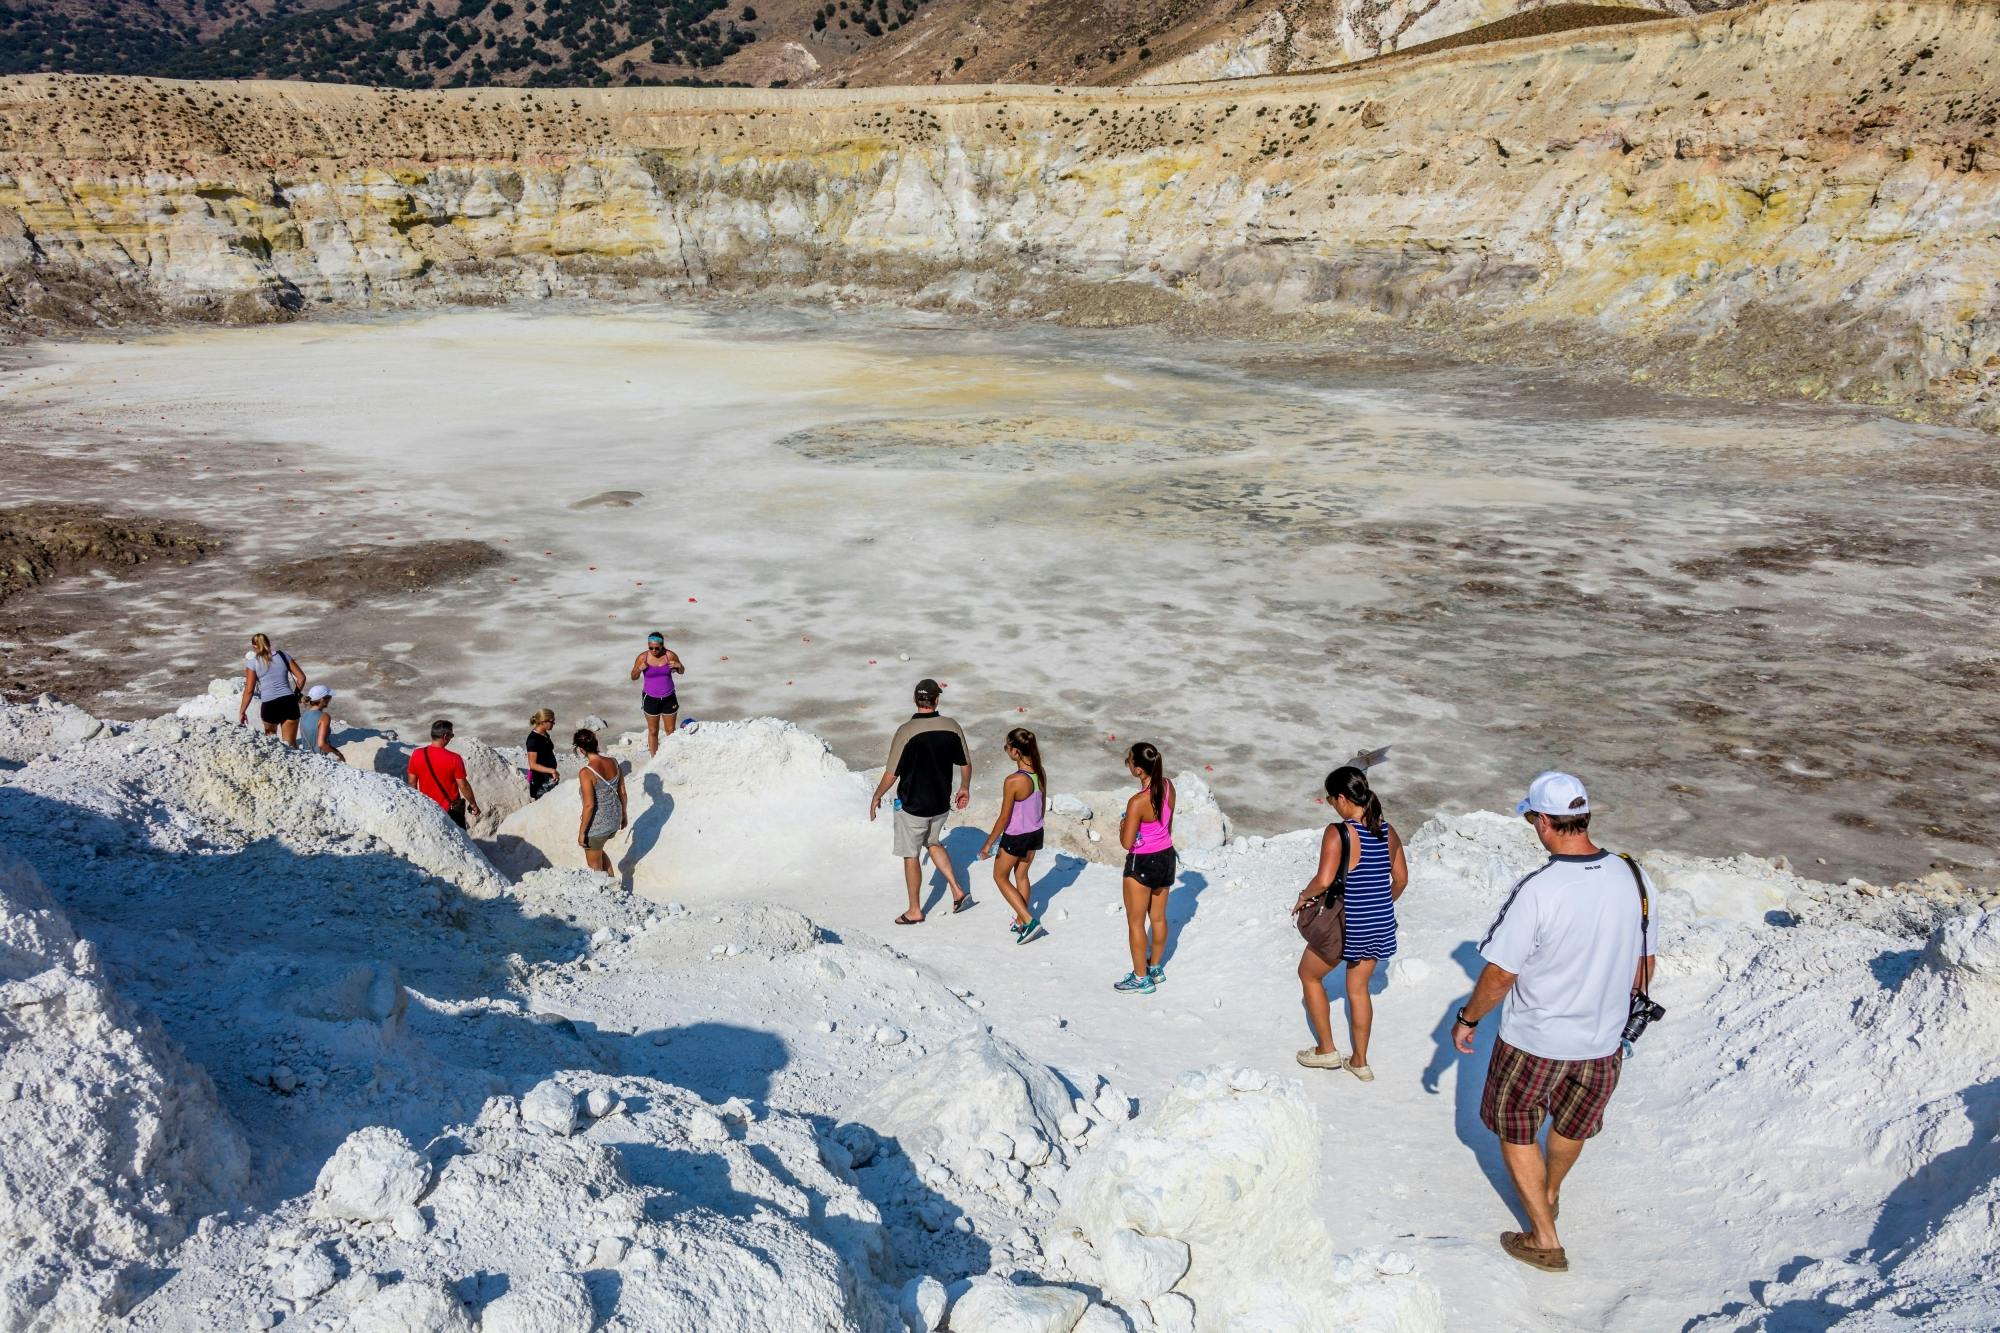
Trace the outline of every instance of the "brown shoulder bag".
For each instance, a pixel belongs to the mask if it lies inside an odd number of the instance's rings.
[[[1336,965],[1342,960],[1344,945],[1344,892],[1350,848],[1350,833],[1344,820],[1338,825],[1340,836],[1339,869],[1333,883],[1326,892],[1309,901],[1296,915],[1297,928],[1307,947],[1322,960]]]

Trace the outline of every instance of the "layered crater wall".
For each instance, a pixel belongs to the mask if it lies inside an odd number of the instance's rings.
[[[1320,320],[1381,322],[1472,354],[1606,362],[1699,390],[1851,398],[2000,426],[2000,11],[1989,5],[1808,0],[1407,57],[1322,75],[1130,89],[396,91],[292,84],[217,84],[43,76],[0,81],[0,307],[16,325],[120,319],[134,312],[233,319],[284,317],[303,308],[583,293],[664,285],[857,289],[926,303],[1105,322],[1194,319],[1237,329],[1293,332]]]

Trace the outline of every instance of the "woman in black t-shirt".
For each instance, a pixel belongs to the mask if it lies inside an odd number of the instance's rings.
[[[560,782],[560,772],[557,766],[554,746],[550,734],[555,718],[553,711],[542,707],[532,715],[530,729],[526,739],[528,793],[531,800],[539,799]]]

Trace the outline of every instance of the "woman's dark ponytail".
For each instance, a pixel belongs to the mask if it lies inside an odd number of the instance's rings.
[[[1005,744],[1021,756],[1036,779],[1045,797],[1049,788],[1048,780],[1035,733],[1028,729],[1016,727],[1008,732]]]
[[[1371,788],[1364,770],[1354,766],[1344,766],[1329,773],[1325,780],[1325,789],[1328,799],[1343,798],[1362,808],[1364,824],[1369,832],[1379,838],[1383,831],[1383,818],[1381,802]]]
[[[1158,747],[1151,742],[1140,742],[1133,745],[1128,752],[1127,763],[1138,767],[1144,775],[1153,801],[1155,821],[1164,821],[1166,814],[1166,785],[1163,758]]]

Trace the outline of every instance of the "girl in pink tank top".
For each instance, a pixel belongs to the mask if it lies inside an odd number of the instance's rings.
[[[1047,778],[1034,732],[1016,727],[1006,735],[1005,752],[1018,769],[1003,782],[1000,812],[980,854],[981,860],[993,854],[996,842],[1000,853],[993,872],[998,890],[1014,910],[1016,919],[1010,928],[1021,945],[1044,934],[1040,917],[1032,909],[1029,873],[1035,854],[1043,847],[1047,788]]]
[[[1126,993],[1151,994],[1164,980],[1163,959],[1168,937],[1166,913],[1167,892],[1173,885],[1178,868],[1171,833],[1176,792],[1164,774],[1164,760],[1157,746],[1147,741],[1133,745],[1126,755],[1128,771],[1142,786],[1129,800],[1120,829],[1120,842],[1127,850],[1123,883],[1132,969],[1113,988]]]

